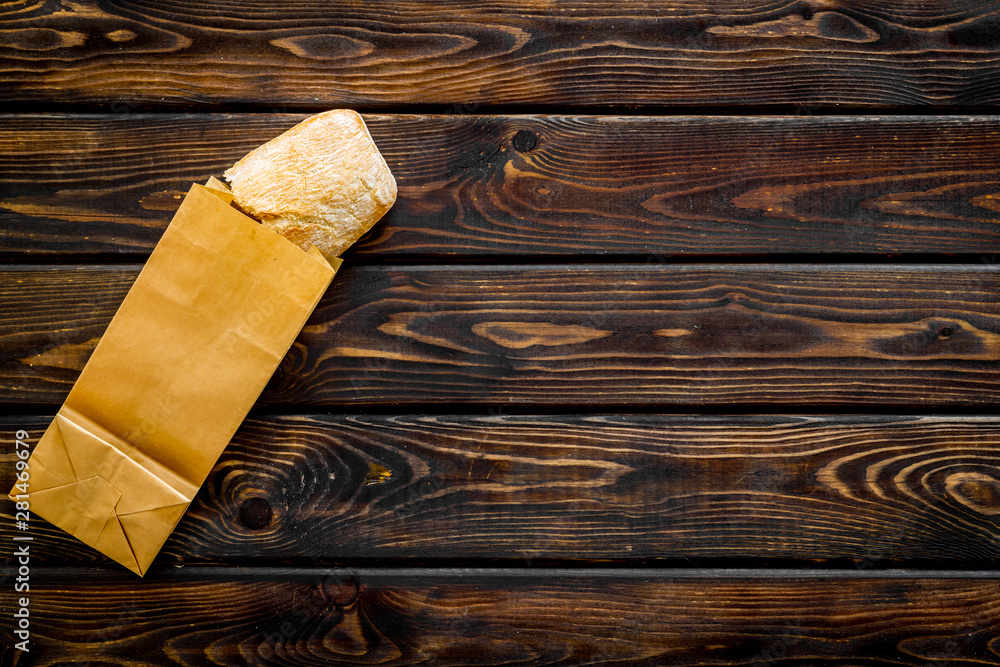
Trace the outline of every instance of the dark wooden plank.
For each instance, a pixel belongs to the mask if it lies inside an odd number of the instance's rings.
[[[625,255],[656,261],[662,256],[720,256],[801,253],[969,253],[990,257],[1000,249],[1000,158],[994,148],[1000,124],[995,117],[863,118],[752,118],[368,115],[367,122],[399,183],[399,200],[387,217],[350,254],[351,258],[536,255]],[[153,247],[190,184],[220,173],[247,152],[302,119],[301,114],[232,115],[8,115],[0,118],[0,232],[2,253],[62,256],[112,254],[143,256]]]
[[[262,404],[287,406],[444,405],[460,404],[600,406],[854,406],[996,406],[1000,381],[1000,314],[998,266],[721,266],[644,264],[555,266],[350,266],[341,271],[262,396]],[[0,271],[0,385],[6,402],[59,405],[134,276],[133,267],[13,267]]]
[[[493,415],[273,417],[249,420],[226,451],[157,562],[160,570],[173,564],[298,562],[364,564],[391,562],[423,563],[616,561],[709,562],[819,561],[861,569],[901,564],[956,568],[995,565],[1000,545],[1000,418],[595,415],[591,416]],[[86,565],[110,562],[38,518],[31,526],[35,562]],[[0,419],[1,432],[29,429],[30,440],[36,443],[48,419],[23,417]],[[0,489],[14,486],[13,450],[0,458]],[[0,522],[0,543],[11,544],[18,532],[6,510]]]
[[[8,401],[47,402],[61,403],[93,351],[138,274],[138,267],[70,267],[54,266],[40,271],[8,268],[6,273],[0,272],[0,309],[6,311],[0,319],[0,357],[12,370],[2,392]],[[18,320],[12,315],[19,308],[25,318]],[[33,368],[38,372],[24,372]]]
[[[41,570],[32,571],[30,601],[32,666],[84,662],[121,665],[302,665],[306,664],[459,665],[669,665],[673,666],[845,664],[872,667],[904,667],[1000,665],[1000,584],[983,573],[924,576],[898,572],[876,577],[817,572],[697,572],[567,570],[187,570],[151,574],[143,582],[130,575],[95,571],[84,578],[74,571]]]
[[[4,11],[5,33],[0,48],[4,98],[8,104],[194,107],[283,106],[390,108],[402,105],[478,105],[562,108],[604,105],[796,105],[831,104],[864,106],[989,105],[1000,101],[995,66],[1000,53],[1000,16],[994,4],[980,0],[930,4],[914,0],[893,3],[847,0],[834,4],[725,1],[712,3],[632,1],[609,3],[518,0],[476,6],[457,0],[431,3],[390,0],[376,3],[250,2],[230,7],[193,2],[109,4],[87,1],[68,5],[41,2],[19,3]]]

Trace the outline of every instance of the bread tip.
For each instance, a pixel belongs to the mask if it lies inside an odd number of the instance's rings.
[[[338,256],[373,226],[392,207],[398,192],[396,182],[370,134],[360,114],[351,109],[336,109],[311,116],[248,154],[225,172],[223,177],[231,186],[235,203],[241,210],[304,249],[314,244],[326,254]]]

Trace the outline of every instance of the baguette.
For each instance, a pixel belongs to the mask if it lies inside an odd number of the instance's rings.
[[[359,114],[351,110],[333,110],[313,116],[251,152],[224,173],[224,178],[231,186],[234,202],[239,209],[305,250],[314,245],[326,255],[339,256],[373,226],[393,205],[397,192],[396,183]]]

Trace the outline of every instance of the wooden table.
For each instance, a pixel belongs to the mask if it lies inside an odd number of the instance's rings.
[[[31,521],[30,654],[15,650],[11,628],[0,635],[4,664],[225,665],[261,664],[934,666],[1000,664],[1000,274],[1000,117],[1000,13],[986,2],[649,2],[407,2],[9,3],[0,12],[0,285],[1,487],[14,483],[14,434],[24,428],[34,443],[62,401],[190,183],[204,180],[312,112],[341,106],[360,109],[400,185],[391,213],[345,257],[345,266],[146,578],[141,580],[38,519]],[[15,603],[14,509],[3,505],[2,628],[9,628]]]

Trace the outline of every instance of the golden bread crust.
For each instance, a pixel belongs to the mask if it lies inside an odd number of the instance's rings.
[[[313,244],[329,255],[338,256],[366,232],[389,210],[396,198],[397,187],[385,161],[376,147],[360,115],[352,110],[333,110],[313,116],[251,152],[224,173],[224,177],[231,185],[234,201],[241,210],[304,249]]]

